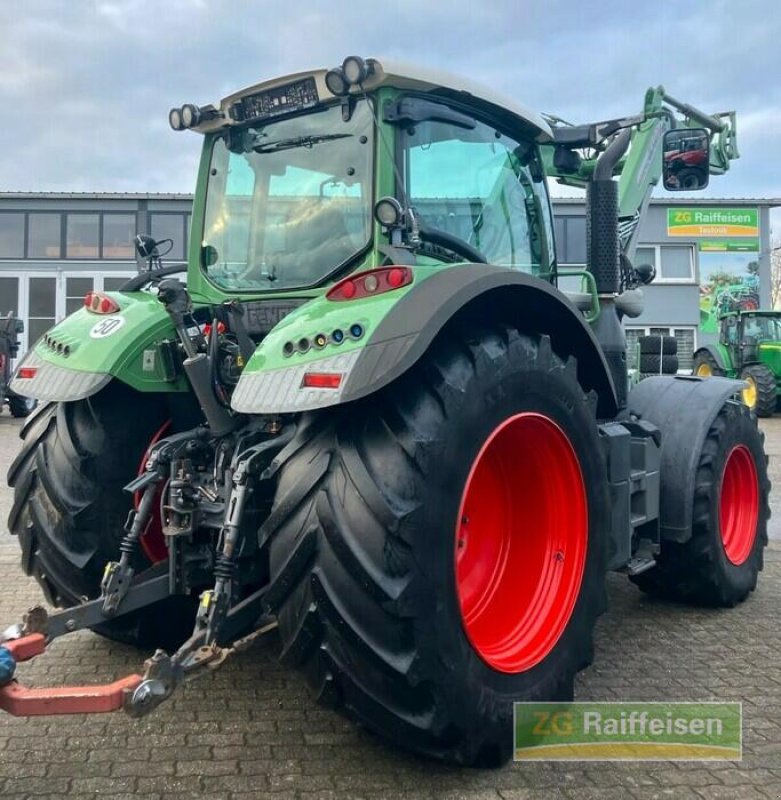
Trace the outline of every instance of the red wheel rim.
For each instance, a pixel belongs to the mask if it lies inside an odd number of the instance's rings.
[[[755,540],[759,508],[759,496],[757,470],[750,452],[745,445],[737,445],[730,452],[726,461],[721,483],[719,514],[720,533],[725,553],[730,562],[736,565],[744,563],[751,552]]]
[[[157,563],[168,558],[168,551],[162,529],[162,522],[159,511],[160,500],[162,495],[163,487],[161,486],[156,495],[154,508],[151,518],[139,540],[142,551],[152,563]],[[159,428],[150,441],[140,462],[137,474],[140,475],[144,472],[150,449],[160,440],[171,426],[171,420],[168,420]],[[141,498],[141,493],[137,492],[134,496],[134,506],[137,511]]]
[[[500,672],[517,673],[530,669],[550,654],[569,622],[579,594],[586,558],[588,531],[588,516],[586,494],[580,465],[569,439],[555,422],[539,413],[521,413],[507,419],[490,434],[473,463],[463,492],[456,529],[456,584],[463,626],[474,649],[487,664]]]

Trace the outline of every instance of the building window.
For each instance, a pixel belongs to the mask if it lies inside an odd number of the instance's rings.
[[[173,213],[151,213],[150,218],[150,234],[158,242],[168,239],[173,243],[171,249],[167,254],[168,260],[183,260],[185,251],[185,215]],[[164,253],[164,247],[159,248]]]
[[[655,267],[657,274],[655,283],[694,283],[694,250],[692,246],[670,245],[648,245],[638,247],[633,261],[634,265],[651,264]]]
[[[107,259],[134,259],[135,255],[133,241],[137,227],[135,214],[104,214],[102,218],[103,225],[102,236],[102,258]]]
[[[56,318],[56,287],[57,279],[53,277],[29,277],[28,341],[31,346],[40,336],[55,324]]]
[[[66,306],[65,311],[67,316],[81,308],[84,304],[84,299],[86,294],[94,289],[93,277],[66,277],[65,281],[66,289]]]
[[[626,331],[627,343],[627,363],[629,369],[637,369],[637,346],[639,337],[649,335],[657,335],[672,336],[678,341],[678,372],[684,374],[690,374],[693,366],[693,354],[696,348],[696,332],[694,327],[673,327],[664,326],[660,327],[627,327]]]
[[[10,311],[17,317],[19,316],[19,277],[6,277],[4,276],[0,278],[0,317],[6,318]]]
[[[0,258],[24,258],[24,214],[20,213],[0,213]]]
[[[97,258],[99,254],[98,246],[99,240],[99,216],[95,214],[67,214],[66,258]]]
[[[61,215],[53,213],[30,213],[28,219],[28,243],[27,254],[29,258],[61,258]]]
[[[556,216],[554,222],[554,226],[557,254],[557,263],[561,265],[586,265],[586,217],[582,215],[574,215],[572,216]]]

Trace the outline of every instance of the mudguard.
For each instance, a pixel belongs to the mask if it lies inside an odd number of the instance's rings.
[[[703,345],[693,354],[696,359],[697,354],[704,351],[705,352],[712,356],[719,368],[727,372],[731,370],[732,366],[727,349],[721,345]]]
[[[616,414],[616,394],[605,358],[595,337],[579,310],[560,292],[546,282],[524,273],[478,263],[444,268],[413,267],[415,281],[404,290],[349,302],[332,302],[323,296],[285,318],[262,342],[245,369],[231,401],[234,410],[247,413],[289,413],[342,404],[370,395],[396,379],[414,365],[450,320],[465,313],[476,326],[495,319],[513,321],[529,332],[550,334],[554,350],[576,357],[581,386],[598,394],[600,417],[609,418]],[[300,352],[289,346],[315,336],[320,328],[326,335],[336,327],[347,331],[353,320],[365,328],[365,339],[360,342],[348,341],[336,348],[330,344]],[[342,376],[336,387],[304,387],[304,374],[314,373]],[[287,345],[288,357],[281,357]]]
[[[629,413],[654,424],[662,433],[660,507],[660,532],[663,539],[682,542],[690,538],[697,463],[710,426],[727,400],[746,386],[744,382],[721,377],[700,378],[685,376],[659,376],[645,379],[631,389],[628,400]]]
[[[172,376],[165,368],[158,343],[167,338],[175,339],[175,332],[169,316],[154,295],[144,292],[108,292],[109,296],[119,304],[119,311],[103,316],[81,308],[51,329],[40,339],[19,364],[11,383],[12,390],[21,395],[44,401],[73,401],[94,395],[115,377],[139,391],[148,392],[188,391],[184,377]]]

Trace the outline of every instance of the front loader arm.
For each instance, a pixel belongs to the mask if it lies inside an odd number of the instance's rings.
[[[553,127],[554,139],[541,147],[546,174],[561,184],[585,188],[591,180],[598,158],[622,129],[631,129],[630,145],[626,155],[617,162],[612,174],[618,178],[619,221],[622,251],[627,252],[633,248],[639,220],[645,212],[653,190],[662,176],[662,143],[665,132],[674,128],[706,128],[711,135],[709,169],[710,175],[721,175],[729,169],[730,161],[739,157],[736,135],[735,112],[708,114],[667,94],[662,86],[647,89],[642,114],[578,126],[571,125],[558,118],[548,118]]]

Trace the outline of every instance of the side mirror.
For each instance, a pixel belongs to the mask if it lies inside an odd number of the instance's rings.
[[[703,128],[678,128],[666,132],[663,141],[663,187],[669,191],[694,191],[706,188],[709,180],[710,142],[708,131]]]

